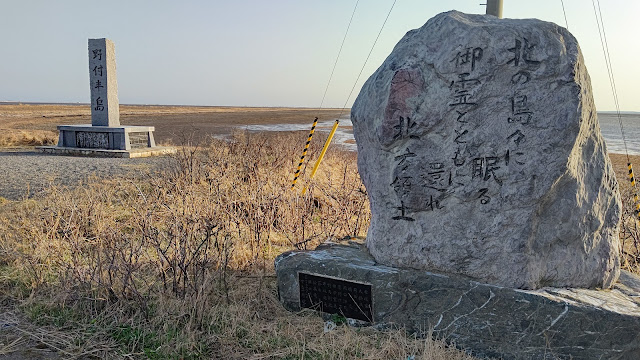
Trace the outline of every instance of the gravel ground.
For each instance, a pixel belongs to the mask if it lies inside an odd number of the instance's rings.
[[[26,197],[33,197],[51,184],[70,186],[77,186],[93,175],[104,178],[115,175],[136,176],[142,176],[151,171],[158,170],[170,164],[171,158],[165,156],[129,159],[119,158],[100,158],[51,155],[42,154],[31,148],[24,148],[20,149],[0,149],[0,197],[12,200],[20,200]]]

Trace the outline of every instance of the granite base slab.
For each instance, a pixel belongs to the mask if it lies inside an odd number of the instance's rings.
[[[478,357],[494,357],[508,359],[640,359],[640,276],[623,271],[618,282],[611,290],[545,288],[533,291],[508,288],[478,282],[463,276],[416,270],[395,268],[377,264],[363,244],[351,242],[347,244],[326,243],[311,251],[291,251],[282,254],[275,259],[279,296],[284,307],[292,311],[301,311],[301,294],[300,273],[309,274],[321,281],[309,282],[306,274],[302,288],[305,299],[315,297],[316,308],[330,309],[334,312],[342,312],[342,308],[360,309],[366,304],[371,304],[369,324],[381,327],[401,327],[424,336],[431,329],[436,337],[444,339]],[[358,298],[351,283],[370,286],[372,298]],[[346,299],[352,299],[354,304],[346,304]]]
[[[100,126],[95,126],[88,124],[82,125],[61,125],[57,127],[59,131],[59,140],[57,146],[67,148],[97,149],[118,150],[128,150],[142,148],[151,148],[156,147],[155,141],[153,133],[155,129],[153,126],[120,126],[116,127]]]
[[[163,147],[143,148],[127,150],[92,149],[90,148],[75,148],[51,146],[41,146],[35,148],[46,154],[57,155],[76,156],[99,157],[126,158],[135,158],[175,154],[178,150],[174,147]]]

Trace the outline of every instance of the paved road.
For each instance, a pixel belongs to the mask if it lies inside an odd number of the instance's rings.
[[[111,158],[74,157],[70,156],[46,155],[29,148],[22,149],[0,149],[0,197],[12,200],[18,200],[28,197],[32,197],[53,183],[66,186],[76,186],[92,175],[100,177],[107,177],[115,175],[121,175],[142,176],[148,172],[167,166],[171,160],[167,157],[154,157],[129,159]]]

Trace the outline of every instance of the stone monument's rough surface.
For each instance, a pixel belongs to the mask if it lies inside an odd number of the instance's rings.
[[[468,15],[453,11],[436,16],[419,29],[411,31],[400,41],[382,65],[366,82],[353,106],[351,114],[358,151],[359,170],[370,197],[372,217],[366,244],[372,255],[382,264],[419,269],[430,269],[466,275],[483,282],[518,288],[561,287],[610,288],[619,275],[618,230],[621,205],[616,181],[599,128],[588,74],[576,40],[567,30],[554,24],[532,19],[522,20],[500,19],[490,16]]]
[[[115,45],[111,40],[104,38],[88,40],[89,62],[91,106],[92,126],[103,126],[116,127],[120,125],[119,116],[119,105],[117,89],[117,81],[115,55]]]

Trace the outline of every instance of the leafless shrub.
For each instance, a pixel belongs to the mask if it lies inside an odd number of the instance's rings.
[[[89,289],[105,299],[136,299],[142,303],[152,294],[168,291],[180,297],[196,293],[208,276],[221,270],[269,271],[273,259],[277,254],[298,244],[314,244],[331,237],[364,235],[369,217],[366,195],[355,168],[353,154],[337,151],[324,161],[322,174],[311,185],[305,196],[300,195],[300,187],[291,190],[292,162],[300,143],[297,137],[282,135],[277,138],[241,131],[229,141],[212,139],[205,147],[182,147],[163,175],[151,175],[144,181],[133,180],[104,182],[94,181],[81,188],[71,189],[52,187],[40,202],[29,202],[16,209],[20,219],[17,223],[8,222],[8,235],[15,244],[35,287],[55,277],[68,289]],[[308,179],[303,178],[298,184],[308,185]]]
[[[627,270],[638,273],[640,273],[640,234],[639,219],[634,198],[634,195],[637,190],[626,183],[620,187],[623,206],[619,233],[622,267]]]
[[[291,189],[292,173],[303,144],[298,136],[281,135],[274,137],[244,132],[236,134],[230,141],[214,140],[202,147],[182,147],[163,174],[150,174],[145,181],[119,179],[108,181],[94,179],[83,186],[72,189],[53,187],[40,199],[2,205],[0,221],[0,252],[8,265],[18,274],[12,281],[19,282],[29,296],[22,304],[22,312],[34,322],[17,325],[22,334],[35,334],[66,356],[113,356],[115,348],[125,357],[255,358],[408,358],[465,358],[464,354],[444,347],[440,342],[407,338],[402,331],[380,332],[342,327],[329,334],[322,334],[322,320],[316,316],[288,314],[277,301],[273,264],[274,257],[283,251],[299,247],[311,247],[330,237],[364,236],[370,218],[366,193],[356,171],[354,153],[330,151],[313,183],[304,175],[295,189]],[[323,139],[315,143],[312,153],[317,153]],[[306,195],[299,194],[303,185],[309,186]]]

